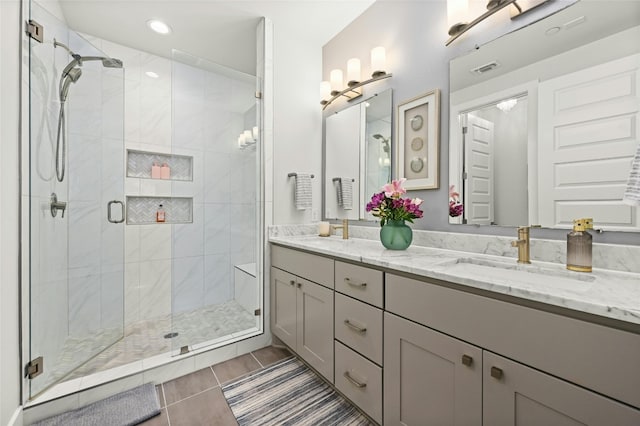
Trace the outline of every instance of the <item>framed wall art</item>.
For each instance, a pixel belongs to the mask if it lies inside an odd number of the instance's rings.
[[[439,137],[440,107],[439,103],[440,93],[439,88],[399,104],[397,118],[396,171],[397,178],[407,178],[404,186],[407,190],[430,189],[437,189],[439,185]]]

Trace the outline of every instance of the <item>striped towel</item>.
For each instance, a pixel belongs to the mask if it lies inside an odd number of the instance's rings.
[[[304,210],[312,207],[312,195],[311,174],[297,173],[295,184],[294,202],[297,210]]]
[[[340,178],[340,189],[341,197],[339,195],[339,199],[341,198],[342,204],[341,204],[344,210],[351,210],[353,207],[353,178],[348,178],[342,177],[344,178]]]
[[[624,193],[622,201],[626,204],[634,206],[640,206],[640,144],[639,144],[634,158],[632,161],[631,168],[625,192]]]

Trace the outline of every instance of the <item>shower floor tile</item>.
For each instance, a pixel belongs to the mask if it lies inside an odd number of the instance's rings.
[[[75,379],[178,349],[183,346],[191,345],[225,337],[256,326],[256,317],[242,308],[236,301],[232,300],[218,305],[214,305],[170,316],[137,322],[125,328],[124,337],[67,375],[63,381]],[[84,339],[68,339],[62,351],[61,361],[55,364],[57,368],[50,370],[53,377],[62,376],[78,364],[78,354],[95,354],[97,348],[104,347],[115,338],[113,333],[102,334]],[[178,332],[177,336],[171,339],[163,337],[170,332]]]

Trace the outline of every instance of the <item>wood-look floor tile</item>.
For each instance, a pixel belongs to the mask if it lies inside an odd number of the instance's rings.
[[[160,415],[154,417],[142,423],[139,424],[142,426],[169,426],[169,424],[167,414],[167,409],[163,408],[161,411]]]
[[[218,379],[221,384],[237,378],[260,368],[259,364],[251,354],[246,354],[230,360],[214,365],[213,369]]]
[[[164,394],[167,406],[208,389],[210,389],[218,385],[218,384],[210,367],[186,375],[170,381],[163,384]]]
[[[262,348],[256,351],[252,352],[258,361],[265,367],[272,364],[284,359],[292,356],[292,353],[288,349],[271,346],[267,346],[269,347]]]
[[[206,391],[167,407],[168,415],[171,426],[237,426],[237,422],[222,393],[219,387]]]

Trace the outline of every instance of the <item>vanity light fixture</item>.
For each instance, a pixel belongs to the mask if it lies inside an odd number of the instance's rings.
[[[446,47],[463,34],[481,22],[507,6],[512,5],[511,12],[511,19],[518,17],[527,12],[549,1],[550,0],[488,0],[486,7],[487,11],[469,22],[469,4],[468,0],[447,0],[447,19],[449,27],[448,32],[450,38],[445,42]]]
[[[147,21],[147,26],[152,30],[159,34],[166,35],[166,34],[170,34],[172,31],[170,26],[162,21],[156,19],[152,19],[152,20]]]
[[[244,149],[255,145],[257,142],[259,134],[258,126],[254,126],[251,130],[243,130],[240,134],[238,138],[237,143],[239,149]]]
[[[340,97],[344,96],[349,101],[357,98],[363,94],[360,88],[373,82],[391,77],[393,74],[387,74],[386,69],[386,53],[384,47],[380,46],[371,50],[371,63],[372,75],[370,79],[361,82],[361,64],[359,58],[352,58],[347,61],[347,83],[345,88],[343,73],[341,69],[335,69],[330,72],[330,81],[321,81],[320,88],[320,102],[324,109],[334,101]]]

